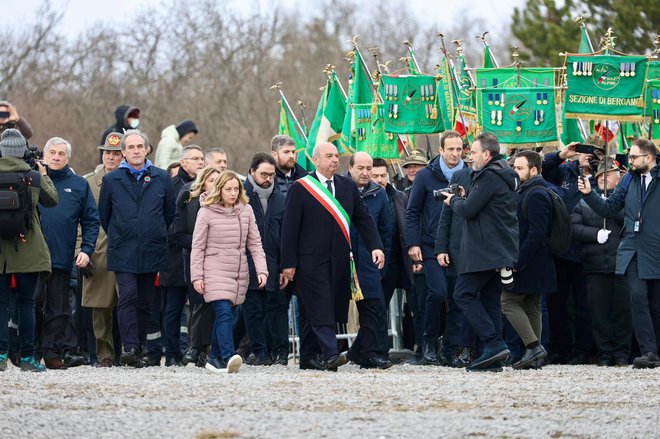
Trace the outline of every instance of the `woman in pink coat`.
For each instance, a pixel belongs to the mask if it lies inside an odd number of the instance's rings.
[[[246,247],[252,255],[256,268],[260,288],[264,288],[268,276],[265,255],[253,211],[237,174],[232,171],[224,171],[217,178],[211,191],[200,196],[201,207],[198,213],[193,234],[191,254],[191,280],[196,291],[203,295],[205,301],[212,304],[216,315],[213,332],[211,352],[205,367],[214,372],[237,372],[242,363],[241,357],[234,354],[234,347],[232,335],[232,307],[244,303],[249,280]]]

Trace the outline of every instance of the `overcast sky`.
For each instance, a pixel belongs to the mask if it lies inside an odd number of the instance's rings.
[[[515,7],[524,5],[525,0],[472,0],[468,1],[440,0],[404,0],[394,3],[411,9],[421,22],[444,24],[469,7],[472,17],[485,19],[489,31],[497,31],[504,24],[509,22]],[[55,9],[65,11],[60,29],[73,36],[100,21],[110,24],[134,13],[144,6],[163,4],[161,0],[50,0]],[[43,0],[0,0],[3,25],[7,24],[15,26],[26,20],[33,21],[34,15]],[[219,4],[224,5],[229,9],[239,11],[252,11],[256,7],[264,10],[278,4],[290,9],[305,10],[304,5],[309,5],[310,0],[218,0]]]

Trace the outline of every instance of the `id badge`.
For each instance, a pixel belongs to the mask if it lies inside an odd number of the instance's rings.
[[[633,231],[636,233],[639,233],[640,231],[641,226],[641,222],[638,220],[637,219],[634,223]]]

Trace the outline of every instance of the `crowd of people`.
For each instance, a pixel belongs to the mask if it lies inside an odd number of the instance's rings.
[[[454,130],[442,133],[438,154],[430,158],[422,150],[412,150],[400,166],[406,175],[399,175],[394,164],[360,151],[351,156],[347,173],[339,173],[339,153],[332,143],[317,143],[311,155],[315,170],[309,173],[298,164],[295,140],[280,134],[271,139],[270,151],[255,153],[245,176],[229,169],[226,151],[191,144],[199,129],[190,119],[164,129],[152,164],[150,139],[140,128],[140,109],[126,104],[116,108],[116,124],[107,129],[98,148],[101,164],[82,177],[69,166],[73,146],[61,136],[46,141],[42,157],[28,145],[32,131],[10,103],[0,100],[0,372],[11,363],[23,370],[36,372],[84,365],[142,367],[195,365],[220,373],[236,373],[244,362],[253,366],[288,365],[295,346],[290,339],[292,325],[299,336],[299,368],[334,372],[349,361],[368,369],[392,368],[389,304],[397,288],[405,292],[405,345],[415,352],[408,365],[458,367],[473,371],[538,369],[547,364],[595,364],[606,366],[660,367],[660,262],[660,214],[657,185],[657,148],[642,138],[633,142],[626,166],[602,155],[603,139],[590,137],[593,153],[576,152],[577,142],[545,155],[531,149],[503,155],[497,137],[481,133],[469,146]],[[337,337],[338,325],[346,322],[353,299],[360,327],[351,343]]]

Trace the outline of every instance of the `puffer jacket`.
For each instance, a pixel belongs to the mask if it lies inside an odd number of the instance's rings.
[[[180,161],[180,158],[183,147],[180,141],[180,137],[175,125],[170,125],[163,130],[161,134],[161,139],[156,149],[154,165],[165,170],[171,163]]]
[[[202,206],[198,212],[193,235],[191,257],[191,281],[204,280],[204,301],[209,302],[220,300],[228,300],[234,305],[239,305],[244,302],[249,280],[246,245],[253,259],[257,273],[268,274],[265,255],[252,207],[239,203],[232,208],[223,208],[219,204],[203,205],[207,194],[202,194],[200,201]]]

